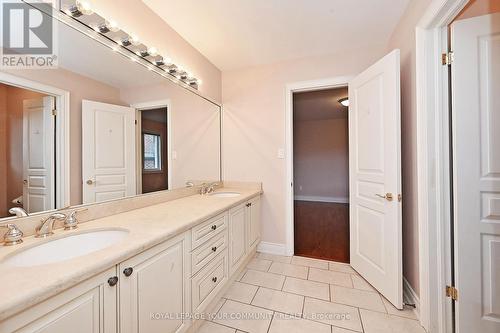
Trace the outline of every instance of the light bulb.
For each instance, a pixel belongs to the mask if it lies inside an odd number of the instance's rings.
[[[140,41],[137,35],[132,34],[129,39],[132,44],[133,45],[135,46],[140,44]]]
[[[154,57],[158,55],[158,50],[154,47],[152,47],[148,49],[148,52],[150,56]]]
[[[110,31],[115,32],[119,30],[120,30],[116,21],[112,20],[108,21],[105,22],[106,26]]]
[[[76,5],[79,11],[86,15],[92,15],[93,13],[93,11],[90,4],[86,1],[78,1],[77,0]]]

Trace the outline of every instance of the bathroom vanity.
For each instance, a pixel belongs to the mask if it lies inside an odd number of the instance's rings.
[[[209,195],[197,194],[83,223],[75,230],[70,231],[56,230],[54,236],[42,240],[29,237],[20,245],[0,249],[0,258],[2,294],[0,301],[0,333],[33,332],[56,333],[76,332],[89,333],[93,332],[150,333],[186,332],[195,327],[195,322],[217,302],[226,287],[253,256],[260,238],[260,187],[247,188],[222,188]],[[54,242],[76,235],[112,230],[126,232],[125,236],[108,247],[75,258],[41,265],[23,260],[13,261],[16,255],[40,244]]]

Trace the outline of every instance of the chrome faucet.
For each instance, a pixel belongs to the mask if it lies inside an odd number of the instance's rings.
[[[41,224],[37,226],[35,230],[36,232],[36,238],[44,238],[53,235],[53,225],[55,221],[66,220],[66,215],[61,213],[55,213],[42,220]]]
[[[215,187],[220,185],[219,184],[218,182],[213,182],[211,183],[204,183],[201,185],[200,192],[201,195],[209,194],[215,191]]]
[[[26,210],[20,207],[14,207],[9,209],[9,213],[13,215],[16,215],[16,217],[25,217],[29,215]]]
[[[72,212],[65,218],[64,225],[64,230],[72,230],[77,228],[78,222],[76,215],[77,213],[86,211],[89,210],[85,208],[85,209],[76,210]]]
[[[0,225],[0,228],[6,228],[8,229],[3,238],[4,244],[4,246],[9,246],[19,244],[23,242],[22,237],[23,237],[23,233],[15,224],[7,223],[9,224]]]

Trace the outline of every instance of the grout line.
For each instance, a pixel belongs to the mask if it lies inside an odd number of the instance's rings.
[[[303,295],[303,300],[302,309],[301,318],[304,318],[305,320],[304,313],[305,305],[305,301],[306,297],[304,296]]]
[[[329,283],[328,287],[329,286],[328,290],[329,288],[328,294],[329,292],[329,301],[332,302],[332,295],[331,290],[332,292],[331,287],[331,285]]]
[[[257,294],[261,287],[259,286],[256,290],[256,291],[251,300],[249,304],[252,305],[253,302]]]
[[[365,332],[364,327],[363,320],[360,312],[360,308],[357,308],[359,317],[360,319],[361,326],[362,332]]]
[[[267,328],[267,333],[269,333],[270,328],[275,315],[275,313],[273,310],[273,314],[269,323],[268,330]]]

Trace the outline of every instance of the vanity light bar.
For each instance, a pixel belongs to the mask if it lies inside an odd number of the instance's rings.
[[[173,63],[170,58],[165,58],[159,54],[157,49],[153,47],[148,47],[140,42],[137,36],[129,34],[119,28],[118,24],[114,21],[105,19],[93,11],[89,3],[85,1],[77,1],[69,5],[62,12],[84,25],[91,28],[99,34],[117,45],[110,47],[116,52],[120,47],[131,53],[129,57],[132,61],[136,62],[140,59],[147,62],[144,66],[150,70],[158,69],[154,71],[163,76],[169,75],[177,78],[179,82],[195,89],[198,89],[202,81],[196,78],[181,67]],[[90,23],[91,21],[100,23]]]

